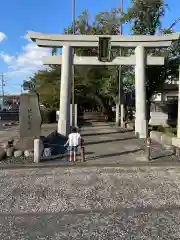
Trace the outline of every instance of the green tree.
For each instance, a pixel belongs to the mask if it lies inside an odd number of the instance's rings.
[[[35,73],[33,77],[31,77],[28,81],[24,81],[24,84],[23,84],[26,89],[26,85],[28,87],[30,91],[34,91],[38,93],[40,102],[47,107],[54,108],[59,108],[59,101],[60,95],[59,97],[60,85],[60,75],[61,69],[59,66],[55,66],[48,70],[42,70]]]
[[[102,107],[106,107],[110,101],[114,101],[117,94],[118,87],[117,72],[115,67],[95,67],[97,66],[85,67],[75,66],[75,81],[76,101],[84,96],[95,99]],[[120,20],[120,11],[117,7],[107,12],[102,12],[96,15],[93,23],[90,24],[88,11],[84,10],[80,16],[76,18],[75,25],[75,34],[100,34],[108,34],[110,35],[119,34]],[[50,96],[54,93],[54,87],[57,87],[53,84],[49,84],[53,81],[52,79],[48,80],[51,76],[57,78],[56,74],[58,71],[58,67],[56,66],[51,69],[51,72],[46,71],[42,71],[38,73],[30,80],[38,91],[40,92],[40,99],[43,104],[48,105],[48,103],[44,103],[48,101],[52,104],[53,97]],[[97,49],[89,48],[80,48],[76,50],[76,54],[82,56],[97,56]],[[64,31],[65,34],[72,34],[73,31],[72,26],[67,27]],[[57,49],[54,48],[52,51],[52,55],[57,54]],[[115,50],[114,55],[115,57],[120,52]],[[55,104],[59,102],[59,93],[58,97]]]
[[[116,8],[111,9],[109,12],[101,12],[95,16],[95,18],[93,22],[89,20],[89,13],[85,9],[75,22],[75,34],[97,34],[99,35],[104,34],[114,35],[119,34],[120,25],[120,21],[124,22],[129,22],[131,25],[131,34],[141,34],[146,35],[165,34],[170,30],[166,29],[162,29],[161,22],[162,17],[164,17],[167,6],[163,0],[132,0],[132,3],[129,9],[121,17],[120,9]],[[80,99],[86,97],[95,99],[104,107],[111,102],[115,100],[118,92],[118,86],[117,69],[114,67],[99,67],[93,66],[89,67],[79,66],[75,66],[75,81],[76,101],[81,101]],[[152,66],[147,68],[147,97],[150,104],[150,100],[153,94],[161,90],[165,80],[169,75],[174,77],[177,73],[177,64],[179,60],[180,48],[178,43],[174,43],[170,50],[163,49],[160,51],[156,49],[150,52],[151,53],[162,56],[166,55],[166,65],[161,67],[157,66]],[[40,99],[44,105],[59,105],[60,72],[60,66],[53,66],[50,71],[40,71],[30,80],[35,88],[40,94]],[[124,90],[127,94],[134,91],[134,71],[132,67],[128,66],[122,66],[122,73],[124,84]],[[80,48],[75,50],[77,55],[84,56],[97,56],[97,49],[89,48]],[[72,34],[72,26],[68,26],[64,31],[65,34]],[[124,55],[128,55],[132,54],[134,50],[123,50]],[[114,58],[119,55],[119,49],[115,49],[113,53]],[[56,54],[58,49],[53,49],[52,54]]]
[[[126,22],[130,22],[131,24],[132,34],[147,35],[154,35],[159,31],[161,30],[161,20],[165,15],[165,11],[167,7],[167,4],[165,4],[164,0],[150,0],[152,1],[146,0],[132,0],[131,3],[132,5],[127,11],[124,15],[122,20]]]
[[[165,16],[165,12],[168,6],[163,0],[132,0],[132,5],[123,16],[122,21],[131,23],[131,29],[133,35],[150,35],[165,34],[170,32],[162,29],[161,19]],[[151,101],[152,95],[157,92],[162,91],[164,83],[170,73],[174,73],[177,71],[171,71],[173,65],[177,70],[177,66],[174,60],[178,61],[177,54],[178,51],[177,46],[177,42],[169,49],[165,49],[159,50],[160,49],[149,50],[148,53],[152,53],[156,55],[165,56],[166,58],[166,62],[165,66],[148,66],[146,72],[146,87],[147,91],[148,109],[149,109]]]
[[[99,102],[103,103],[104,108],[108,103],[110,99],[114,99],[117,94],[118,85],[116,69],[115,66],[113,69],[108,67],[98,67],[96,66],[86,67],[75,67],[75,83],[76,91],[82,92],[81,91],[83,88],[83,92],[89,93],[90,92],[92,96],[99,99]],[[83,11],[81,15],[76,19],[75,24],[75,34],[93,34],[97,35],[108,34],[110,35],[119,34],[120,20],[120,9],[115,8],[107,12],[102,12],[96,15],[94,22],[90,24],[88,11]],[[97,48],[80,48],[76,50],[76,54],[82,56],[97,56]],[[71,26],[64,30],[66,34],[72,33],[72,26]],[[113,88],[114,90],[116,85],[115,93],[112,90]],[[81,81],[81,84],[78,82]]]

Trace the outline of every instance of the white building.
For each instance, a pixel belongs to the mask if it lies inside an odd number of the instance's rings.
[[[164,86],[161,93],[158,93],[153,96],[152,101],[155,102],[163,102],[171,100],[178,100],[178,87],[179,81],[177,80],[168,80],[164,85]]]

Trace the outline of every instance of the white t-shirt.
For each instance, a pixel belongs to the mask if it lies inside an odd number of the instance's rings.
[[[69,139],[69,146],[77,146],[81,144],[81,137],[79,133],[71,133],[71,135],[70,133],[68,137]]]

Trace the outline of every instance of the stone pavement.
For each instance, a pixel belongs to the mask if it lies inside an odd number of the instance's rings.
[[[129,131],[120,128],[116,128],[113,124],[109,123],[93,122],[91,126],[83,127],[82,130],[82,135],[85,140],[86,154],[86,159],[88,160],[88,164],[110,164],[114,163],[121,164],[133,164],[147,162],[147,158],[146,157],[144,144],[139,140],[135,138],[134,131],[129,130]],[[172,160],[176,160],[176,156],[171,156],[173,152],[163,149],[160,145],[156,143],[152,143],[151,148],[151,156],[153,160],[164,161]]]
[[[82,135],[85,140],[86,158],[87,160],[86,165],[99,165],[106,164],[104,165],[115,164],[126,164],[147,163],[147,160],[145,156],[144,147],[140,141],[134,137],[134,131],[125,131],[124,129],[116,128],[113,123],[91,122],[86,126],[82,127],[81,132]],[[158,143],[153,143],[151,149],[151,155],[154,161],[158,160],[158,162],[163,161],[177,161],[177,157],[173,156],[171,151],[164,150]],[[5,129],[0,129],[0,145],[2,145],[10,139],[18,137],[18,130],[19,126],[12,126]],[[57,124],[42,124],[42,135],[46,136],[48,135],[57,128]],[[67,158],[64,159],[61,158],[58,160],[52,162],[58,164],[63,164],[67,163]]]

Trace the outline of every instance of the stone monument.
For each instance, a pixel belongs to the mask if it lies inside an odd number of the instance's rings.
[[[34,139],[36,139],[40,137],[41,133],[41,124],[42,120],[41,115],[39,104],[39,99],[37,94],[35,93],[24,93],[20,95],[20,100],[19,121],[20,125],[19,132],[19,138],[16,144],[16,148],[22,150],[33,149],[34,143]]]

